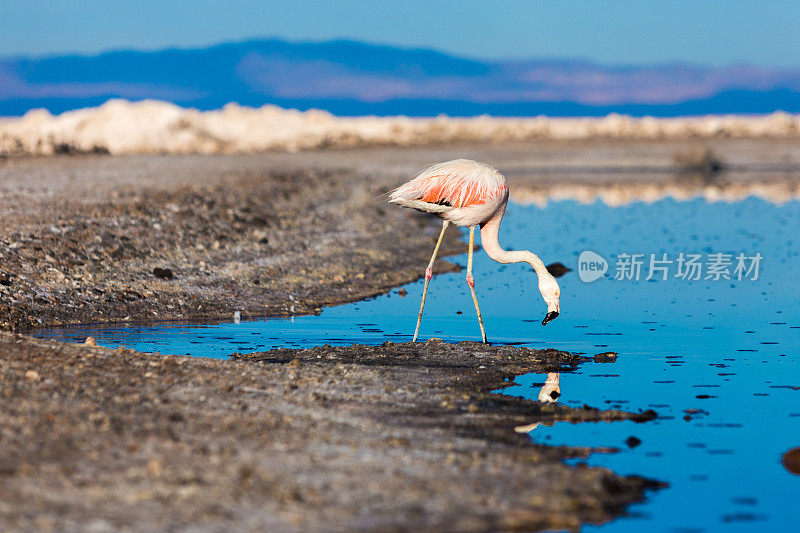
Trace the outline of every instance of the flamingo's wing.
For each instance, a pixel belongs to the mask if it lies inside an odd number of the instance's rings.
[[[455,160],[429,167],[419,174],[413,179],[392,192],[390,196],[390,202],[405,204],[409,202],[429,204],[432,212],[444,211],[431,206],[449,207],[453,208],[484,204],[488,199],[504,194],[507,189],[506,181],[498,171],[486,165],[468,160]]]

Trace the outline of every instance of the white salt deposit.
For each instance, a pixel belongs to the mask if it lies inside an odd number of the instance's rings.
[[[45,155],[61,152],[82,152],[107,151],[113,154],[148,153],[241,153],[275,150],[291,151],[328,147],[348,147],[364,145],[414,145],[458,141],[498,142],[543,139],[581,139],[597,137],[633,139],[661,139],[695,137],[783,137],[800,135],[800,116],[779,112],[764,116],[713,116],[670,118],[637,118],[613,114],[600,118],[498,118],[483,116],[475,118],[337,117],[325,111],[313,110],[302,112],[269,105],[256,109],[230,104],[219,110],[203,112],[160,101],[131,102],[123,100],[111,100],[99,107],[76,110],[54,116],[45,110],[32,110],[22,118],[0,118],[0,156]]]

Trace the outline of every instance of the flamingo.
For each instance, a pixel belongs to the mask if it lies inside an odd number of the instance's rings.
[[[409,181],[389,193],[389,202],[435,215],[443,220],[443,225],[425,274],[425,278],[420,308],[412,342],[417,340],[429,284],[432,277],[432,268],[446,230],[450,223],[469,228],[469,248],[466,280],[474,303],[483,343],[488,343],[475,290],[475,283],[472,272],[475,227],[480,226],[481,242],[488,256],[495,261],[503,264],[524,262],[529,263],[538,276],[538,288],[547,306],[547,312],[541,324],[545,325],[559,315],[560,288],[554,277],[549,273],[541,259],[531,251],[509,251],[502,248],[498,241],[499,228],[508,202],[509,188],[506,178],[495,168],[473,160],[459,159],[433,165],[425,169]]]
[[[538,395],[538,400],[543,403],[557,403],[560,396],[560,373],[548,373],[546,380]],[[514,431],[518,433],[530,433],[540,426],[541,422],[534,422],[536,423],[525,425],[515,426]]]

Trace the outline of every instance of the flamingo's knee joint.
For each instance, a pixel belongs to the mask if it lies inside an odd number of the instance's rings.
[[[429,267],[427,267],[425,273],[425,278],[428,282],[432,277],[432,269]]]
[[[466,281],[470,288],[474,288],[475,284],[475,283],[474,279],[472,275],[467,275],[466,277]]]

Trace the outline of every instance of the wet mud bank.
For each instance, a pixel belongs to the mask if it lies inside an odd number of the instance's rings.
[[[433,340],[426,343],[283,350],[236,356],[229,361],[162,355],[41,341],[5,332],[0,335],[0,384],[5,400],[0,407],[3,445],[0,449],[0,521],[3,529],[72,530],[136,530],[253,528],[286,531],[427,529],[445,531],[576,529],[583,523],[601,523],[615,517],[657,484],[639,477],[620,477],[603,468],[565,466],[561,459],[588,454],[587,449],[537,447],[512,430],[515,425],[540,421],[648,420],[656,414],[569,408],[506,397],[489,391],[508,384],[519,373],[574,369],[584,358],[555,350],[541,351],[466,343],[452,345]]]

